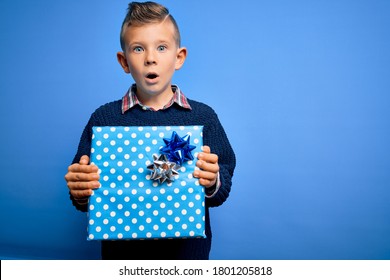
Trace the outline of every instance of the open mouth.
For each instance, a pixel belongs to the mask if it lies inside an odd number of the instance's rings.
[[[154,79],[158,77],[159,76],[155,73],[150,73],[145,76],[149,79]]]

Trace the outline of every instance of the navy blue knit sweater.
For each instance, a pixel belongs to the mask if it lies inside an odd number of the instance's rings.
[[[208,106],[202,103],[187,99],[193,110],[184,109],[175,103],[167,109],[157,111],[143,110],[140,105],[134,107],[122,114],[121,109],[121,99],[102,106],[95,111],[92,115],[82,134],[76,156],[74,158],[73,163],[79,162],[81,155],[90,155],[92,131],[92,126],[178,126],[203,125],[203,139],[204,145],[210,146],[211,152],[217,154],[220,172],[221,187],[214,197],[210,198],[206,198],[206,239],[184,239],[152,240],[106,241],[102,241],[102,259],[109,259],[208,259],[211,246],[212,235],[211,231],[209,215],[209,207],[215,207],[221,205],[228,197],[231,187],[233,174],[236,162],[234,153],[223,128],[215,112]],[[78,210],[87,211],[87,205],[78,205],[71,196],[73,204]]]

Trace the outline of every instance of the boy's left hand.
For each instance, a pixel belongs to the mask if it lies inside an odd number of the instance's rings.
[[[195,170],[193,174],[194,178],[199,178],[199,183],[203,186],[207,188],[213,187],[216,183],[218,175],[219,169],[218,161],[218,157],[216,154],[212,154],[209,146],[203,146],[203,152],[198,153],[198,160],[196,166],[200,168],[200,170]]]

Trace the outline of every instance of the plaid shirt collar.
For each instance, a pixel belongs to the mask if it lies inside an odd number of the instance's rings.
[[[133,84],[122,99],[122,114],[123,114],[127,111],[133,107],[137,105],[141,106],[144,110],[148,110],[155,111],[153,108],[146,106],[141,103],[137,97],[136,92],[136,84]],[[187,98],[184,95],[181,91],[178,86],[174,85],[172,85],[173,96],[170,102],[163,107],[162,110],[166,109],[173,105],[175,103],[176,103],[183,108],[191,110],[192,109],[188,102]]]

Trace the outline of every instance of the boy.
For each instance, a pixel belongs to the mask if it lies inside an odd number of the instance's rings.
[[[122,51],[117,54],[118,61],[126,73],[131,74],[135,82],[122,99],[103,105],[94,112],[85,128],[81,137],[77,153],[65,176],[73,204],[78,210],[87,211],[88,205],[88,199],[94,189],[99,187],[98,167],[89,164],[89,157],[91,148],[92,126],[145,126],[204,125],[203,138],[204,143],[203,152],[198,154],[198,159],[196,164],[200,169],[195,171],[193,176],[199,179],[199,183],[205,187],[206,197],[205,231],[207,238],[201,239],[134,240],[114,241],[102,241],[102,259],[208,259],[211,246],[211,231],[209,215],[209,208],[221,205],[228,197],[235,165],[235,155],[215,112],[205,104],[187,99],[178,87],[170,83],[175,70],[179,70],[185,61],[187,50],[180,46],[180,34],[175,20],[166,8],[154,2],[147,2],[143,3],[133,2],[129,4],[128,12],[123,22],[120,37]]]

